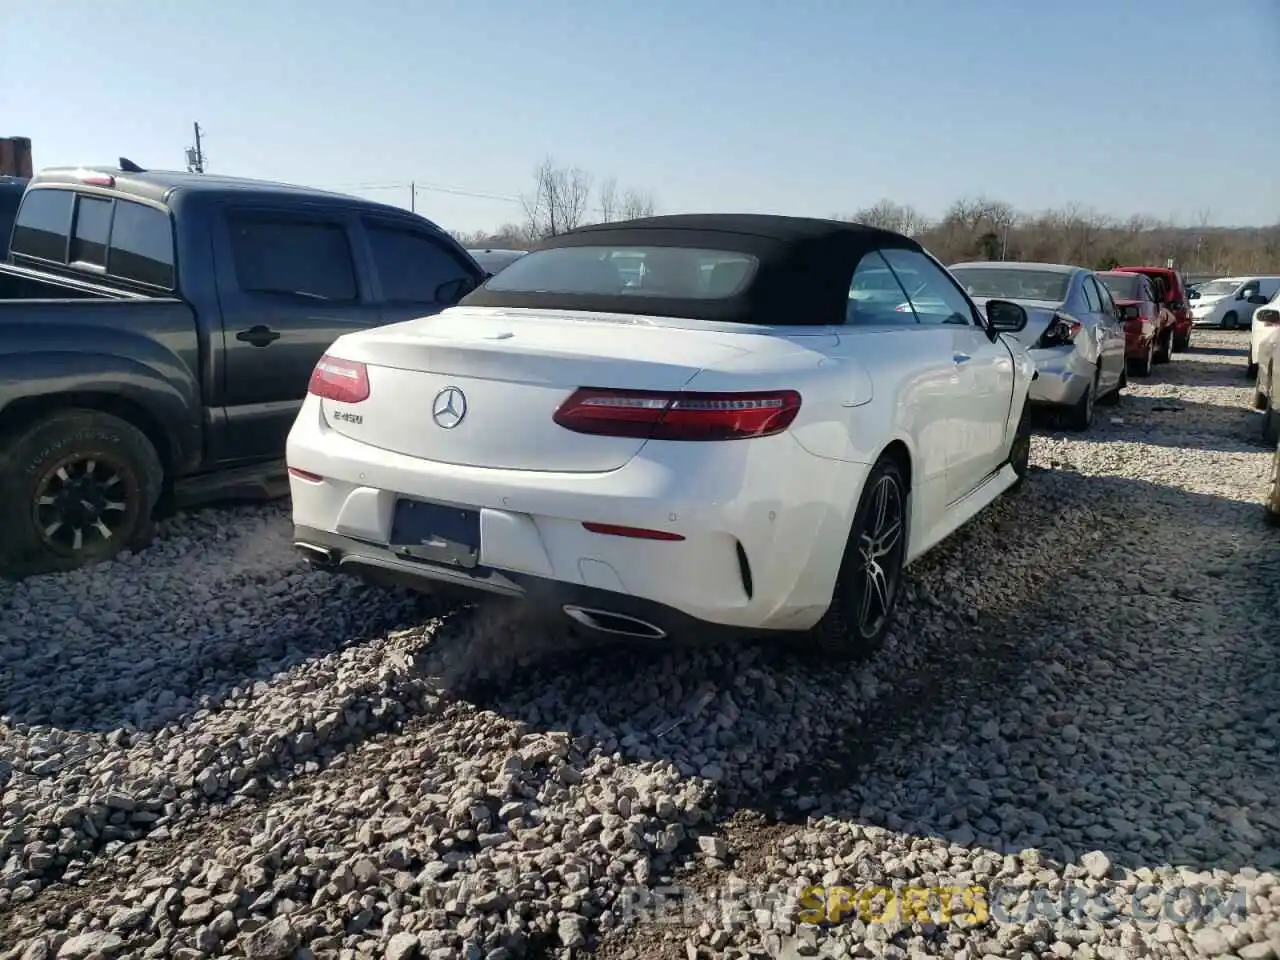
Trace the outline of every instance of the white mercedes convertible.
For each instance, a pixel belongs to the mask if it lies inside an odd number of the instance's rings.
[[[317,567],[425,589],[446,584],[549,604],[596,633],[646,639],[720,632],[803,632],[833,652],[874,645],[889,629],[905,567],[1022,479],[1030,456],[1024,411],[1035,364],[1011,337],[1028,322],[1021,306],[995,299],[979,310],[942,265],[906,236],[850,223],[753,215],[682,215],[590,226],[547,241],[473,291],[440,291],[455,305],[434,316],[344,335],[318,364],[287,444],[296,547]],[[640,261],[640,282],[624,280],[618,266]],[[886,289],[885,275],[910,279]]]

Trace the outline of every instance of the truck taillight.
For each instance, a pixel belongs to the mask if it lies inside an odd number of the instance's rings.
[[[325,399],[348,404],[360,403],[370,396],[370,387],[366,365],[360,362],[346,360],[326,355],[315,366],[308,387],[308,393]]]
[[[593,435],[679,441],[716,441],[765,437],[784,432],[795,420],[801,405],[801,395],[794,390],[742,393],[701,393],[642,391],[585,387],[577,389],[557,410],[553,419],[559,425],[574,432]]]

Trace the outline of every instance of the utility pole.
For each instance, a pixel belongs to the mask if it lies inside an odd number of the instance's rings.
[[[188,172],[205,173],[206,158],[203,152],[201,139],[202,131],[198,122],[193,124],[194,136],[194,146],[186,149]]]
[[[411,182],[410,187],[411,195],[410,199],[411,203],[410,208],[412,212],[416,212],[416,182]]]

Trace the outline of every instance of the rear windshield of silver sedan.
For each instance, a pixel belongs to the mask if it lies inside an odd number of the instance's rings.
[[[1019,269],[977,268],[955,267],[950,271],[973,298],[991,298],[1026,299],[1061,303],[1065,301],[1071,275],[1060,271]]]
[[[580,246],[558,247],[526,254],[486,282],[487,290],[526,294],[537,293],[616,296],[644,296],[711,300],[731,297],[741,292],[751,280],[759,262],[749,254],[720,250],[665,246]]]

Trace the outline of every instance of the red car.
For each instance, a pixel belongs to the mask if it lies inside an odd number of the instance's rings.
[[[1173,315],[1173,324],[1171,352],[1182,352],[1189,348],[1192,325],[1192,319],[1188,294],[1184,278],[1177,270],[1167,267],[1139,266],[1116,267],[1116,271],[1142,274],[1152,281],[1158,302]]]
[[[1125,330],[1126,346],[1126,357],[1129,367],[1136,376],[1150,375],[1153,363],[1167,361],[1173,326],[1173,315],[1156,303],[1156,293],[1150,280],[1141,274],[1130,272],[1112,271],[1095,273],[1096,279],[1106,287],[1121,315],[1120,320]]]

